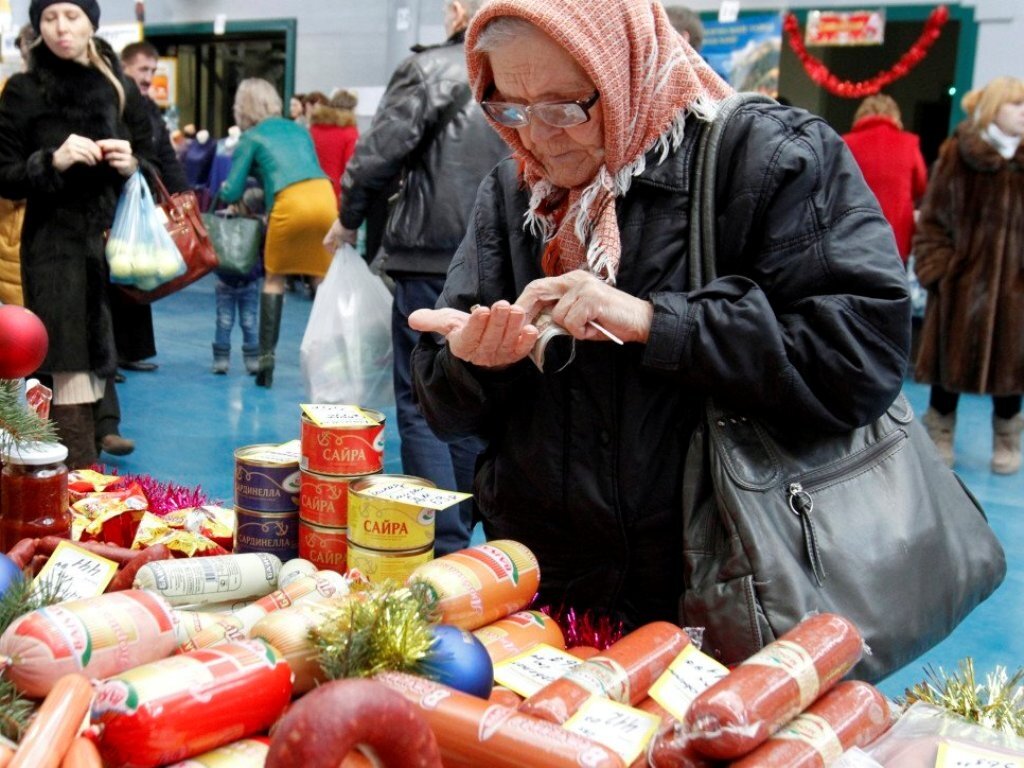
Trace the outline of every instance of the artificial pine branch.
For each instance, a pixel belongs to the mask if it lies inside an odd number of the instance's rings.
[[[33,411],[25,406],[21,399],[21,380],[0,379],[0,442],[0,449],[6,453],[14,443],[31,442],[58,442],[56,428],[49,420],[41,418]]]

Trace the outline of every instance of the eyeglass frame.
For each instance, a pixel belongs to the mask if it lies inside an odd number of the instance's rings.
[[[530,105],[512,102],[492,101],[486,96],[480,103],[482,108],[488,116],[500,125],[510,128],[524,128],[532,123],[532,111],[538,107],[575,105],[583,111],[584,120],[569,126],[555,126],[540,118],[541,122],[553,128],[566,129],[585,124],[591,120],[590,110],[596,103],[600,97],[600,91],[595,89],[594,93],[586,98],[574,100],[569,99],[535,103]],[[491,109],[499,105],[515,107],[524,110],[527,119],[524,124],[515,126],[507,125],[492,114]],[[493,94],[496,88],[492,85],[487,95]]]

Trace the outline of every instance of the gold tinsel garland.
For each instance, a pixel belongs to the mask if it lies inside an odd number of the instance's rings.
[[[1011,676],[1003,666],[997,666],[993,672],[987,675],[984,683],[978,683],[972,658],[967,658],[959,662],[957,672],[948,675],[941,666],[937,672],[931,666],[925,669],[927,679],[907,690],[905,702],[907,706],[919,701],[936,707],[994,731],[1024,737],[1024,668],[1018,668]]]

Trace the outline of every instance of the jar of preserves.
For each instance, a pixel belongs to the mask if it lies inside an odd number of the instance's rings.
[[[12,445],[3,454],[3,469],[0,473],[0,552],[8,552],[21,538],[51,535],[69,536],[71,523],[68,488],[67,448],[61,444],[32,442]]]

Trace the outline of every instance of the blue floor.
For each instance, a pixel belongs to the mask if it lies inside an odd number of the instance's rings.
[[[186,486],[200,486],[211,499],[232,506],[233,452],[238,447],[258,443],[278,443],[299,437],[300,403],[306,401],[299,372],[299,347],[311,303],[301,292],[286,295],[274,387],[269,390],[256,387],[242,366],[240,330],[235,330],[230,371],[225,377],[210,374],[211,345],[214,329],[214,278],[208,277],[182,292],[154,304],[159,370],[153,373],[126,372],[127,382],[118,387],[123,411],[122,434],[137,441],[137,450],[127,458],[102,457],[122,473],[141,473]],[[922,678],[925,664],[952,670],[961,658],[972,656],[980,677],[999,664],[1013,670],[1024,663],[1024,617],[1020,611],[1024,589],[1024,573],[1019,566],[1024,549],[1024,473],[1009,477],[994,476],[988,469],[991,452],[990,402],[986,398],[967,396],[961,400],[956,438],[957,470],[984,506],[1006,550],[1009,570],[1005,583],[987,602],[975,610],[946,641],[880,684],[884,693],[895,696]],[[393,413],[389,413],[386,431],[385,472],[401,471]],[[927,405],[927,389],[909,382],[905,390],[918,415]],[[929,565],[908,563],[907,567],[925,567]]]

